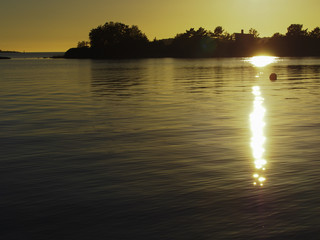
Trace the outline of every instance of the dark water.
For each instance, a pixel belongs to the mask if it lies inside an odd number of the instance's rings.
[[[284,58],[264,67],[255,67],[244,58],[195,60],[163,59],[108,61],[48,59],[13,59],[0,61],[0,127],[1,155],[0,170],[0,239],[179,239],[319,239],[320,209],[320,59],[307,58],[301,59]],[[256,169],[254,152],[259,150],[265,161],[264,170]],[[272,83],[268,77],[271,72],[278,73],[278,80]],[[263,142],[252,140],[255,133],[262,135]],[[260,182],[253,176],[258,171],[265,179]],[[250,121],[250,116],[256,117],[255,123]]]

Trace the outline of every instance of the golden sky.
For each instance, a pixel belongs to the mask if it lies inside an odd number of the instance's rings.
[[[202,27],[213,31],[216,26],[221,26],[230,33],[239,32],[243,29],[247,31],[251,28],[257,29],[261,36],[272,36],[274,32],[286,33],[288,25],[295,23],[302,24],[310,30],[320,25],[320,0],[163,0],[159,1],[147,0],[56,0],[52,1],[40,0],[1,0],[0,11],[0,50],[32,51],[65,51],[71,47],[75,47],[78,41],[88,40],[88,34],[91,29],[110,21],[119,22],[129,25],[137,25],[147,36],[151,40],[155,38],[160,39],[174,37],[177,33],[181,33],[192,27],[197,28]]]

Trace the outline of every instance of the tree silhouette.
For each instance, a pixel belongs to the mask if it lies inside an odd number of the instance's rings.
[[[291,24],[287,29],[287,34],[275,33],[272,37],[266,38],[259,38],[259,32],[255,29],[250,27],[249,34],[230,34],[223,29],[222,26],[217,26],[213,32],[205,29],[201,27],[197,29],[191,28],[182,33],[177,34],[174,38],[158,40],[154,39],[151,43],[136,25],[130,26],[117,22],[107,22],[104,24],[92,29],[89,34],[90,43],[85,41],[80,41],[77,48],[70,49],[65,53],[65,57],[70,58],[126,58],[149,57],[182,57],[186,58],[207,57],[235,57],[252,56],[259,53],[264,52],[279,56],[320,56],[320,29],[318,26],[309,32],[308,29],[303,29],[303,24]],[[236,37],[240,35],[240,40]]]
[[[81,48],[88,47],[90,46],[90,42],[88,41],[79,41],[77,45],[77,48]]]
[[[309,35],[311,38],[320,39],[320,28],[318,27],[314,28],[309,34]]]
[[[298,37],[307,36],[307,29],[305,30],[301,29],[303,28],[303,25],[301,24],[291,24],[287,29],[286,37],[287,36],[288,37]]]
[[[180,34],[177,34],[173,41],[172,45],[172,49],[174,56],[179,57],[209,57],[214,55],[214,52],[217,46],[217,41],[213,38],[214,34],[210,31],[205,30],[205,29],[201,27],[197,30],[191,28],[184,33]]]
[[[89,34],[90,42],[92,48],[97,56],[106,57],[135,57],[139,55],[144,50],[143,48],[147,46],[148,42],[146,35],[141,32],[137,26],[130,26],[120,23],[108,22],[103,25],[98,27],[91,30]]]
[[[224,31],[225,30],[221,27],[223,26],[217,26],[214,31],[214,36],[219,38],[220,37],[221,37]]]
[[[258,38],[260,34],[259,34],[257,30],[253,28],[250,28],[249,30],[249,34],[251,34],[255,37],[253,38]]]
[[[285,37],[285,36],[281,34],[278,32],[276,34],[275,32],[271,38],[272,39],[277,39]]]

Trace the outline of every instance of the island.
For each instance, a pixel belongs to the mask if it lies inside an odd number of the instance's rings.
[[[0,54],[2,54],[5,53],[3,54],[10,53],[20,53],[17,51],[6,51],[0,50]],[[0,59],[12,59],[10,57],[2,56],[0,56]]]

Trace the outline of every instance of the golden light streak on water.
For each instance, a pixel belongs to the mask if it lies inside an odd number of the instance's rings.
[[[266,138],[264,135],[264,129],[265,125],[264,118],[266,110],[263,105],[264,99],[262,96],[261,91],[259,86],[252,86],[252,93],[254,96],[253,107],[253,111],[250,115],[251,140],[250,145],[251,145],[252,153],[254,159],[254,163],[256,171],[253,176],[254,178],[254,185],[264,186],[262,184],[267,180],[264,176],[265,167],[267,163],[267,161],[264,157],[265,150],[264,145]]]
[[[250,115],[250,124],[252,136],[251,137],[251,143],[250,143],[254,160],[254,163],[256,171],[253,176],[254,180],[253,185],[263,186],[266,179],[264,175],[264,172],[266,169],[267,160],[264,157],[265,150],[264,145],[266,138],[264,135],[264,130],[265,124],[264,117],[266,110],[263,105],[264,99],[262,96],[260,86],[252,86],[252,93],[254,96],[253,107],[253,111]],[[250,62],[253,66],[261,68],[278,61],[278,58],[273,56],[255,56],[244,60]],[[261,71],[254,77],[259,78],[262,73]]]

